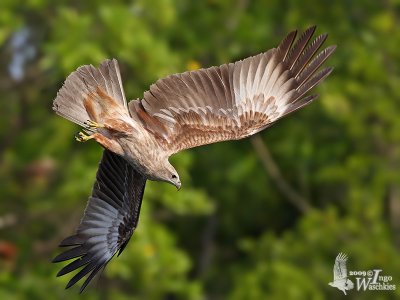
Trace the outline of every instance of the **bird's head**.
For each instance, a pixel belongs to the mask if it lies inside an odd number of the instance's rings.
[[[161,180],[169,183],[173,185],[179,190],[181,187],[181,182],[178,174],[174,167],[166,160],[166,161],[162,169],[161,171],[160,169],[159,175]]]

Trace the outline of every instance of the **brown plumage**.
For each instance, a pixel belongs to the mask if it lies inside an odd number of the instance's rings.
[[[281,118],[315,100],[318,95],[305,95],[331,73],[332,68],[319,69],[337,47],[331,46],[316,54],[327,37],[325,33],[309,43],[316,27],[310,27],[296,40],[297,31],[291,32],[276,48],[234,63],[169,76],[154,83],[141,100],[133,100],[127,106],[117,60],[106,60],[97,68],[83,65],[69,76],[55,99],[53,109],[60,115],[84,127],[84,131],[76,137],[80,142],[93,138],[106,149],[97,174],[96,181],[83,218],[76,234],[62,242],[60,246],[76,246],[54,258],[56,262],[78,258],[58,272],[60,276],[82,267],[66,287],[71,286],[84,276],[89,274],[81,289],[81,292],[91,280],[117,252],[121,253],[137,225],[146,179],[167,181],[179,189],[181,184],[177,172],[168,161],[169,156],[182,150],[215,142],[245,138],[266,128]]]

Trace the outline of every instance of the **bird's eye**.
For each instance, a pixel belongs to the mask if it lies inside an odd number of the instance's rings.
[[[172,179],[176,179],[177,177],[174,173],[172,176]]]

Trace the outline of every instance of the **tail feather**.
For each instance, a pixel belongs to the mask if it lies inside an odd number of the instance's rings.
[[[118,63],[115,59],[111,60],[107,59],[100,64],[99,68],[96,68],[91,65],[85,65],[80,67],[68,76],[63,86],[59,91],[56,98],[53,103],[53,110],[61,116],[79,125],[84,126],[84,122],[91,119],[84,105],[86,98],[91,94],[95,94],[99,90],[104,91],[107,95],[121,104],[126,108],[127,106],[122,84]]]

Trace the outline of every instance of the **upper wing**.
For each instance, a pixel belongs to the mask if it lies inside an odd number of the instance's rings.
[[[302,107],[315,99],[317,95],[305,96],[307,92],[330,74],[333,68],[327,68],[317,73],[319,68],[335,49],[335,46],[328,47],[316,56],[314,56],[326,38],[326,34],[318,36],[313,42],[309,43],[316,27],[311,27],[302,34],[298,40],[294,43],[297,31],[290,33],[281,43],[278,47],[256,56],[247,58],[239,62],[169,76],[156,82],[144,95],[144,99],[139,101],[130,101],[129,106],[132,117],[138,117],[146,128],[159,138],[168,153],[172,154],[184,149],[224,140],[239,139],[253,134],[265,128],[275,121],[287,114]]]
[[[347,256],[345,254],[341,253],[340,252],[336,258],[334,267],[333,272],[334,270],[334,281],[343,279],[347,278],[347,268],[346,264],[347,260]]]
[[[137,226],[146,179],[131,166],[121,157],[105,149],[96,177],[96,180],[83,217],[75,235],[69,237],[60,242],[61,247],[73,246],[73,248],[65,251],[56,257],[52,262],[59,262],[78,258],[60,270],[57,277],[78,269],[83,268],[67,283],[67,288],[73,285],[83,277],[90,273],[80,289],[81,293],[93,278],[119,250],[119,255],[124,249]]]

